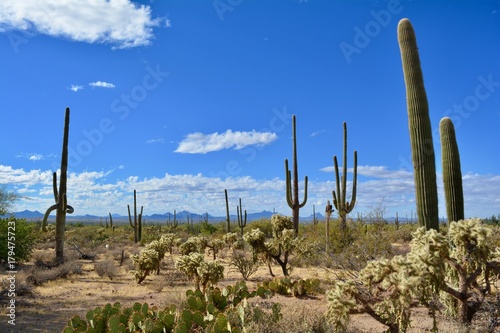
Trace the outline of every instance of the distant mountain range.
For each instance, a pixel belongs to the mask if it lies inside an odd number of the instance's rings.
[[[196,223],[204,220],[206,216],[205,214],[194,213],[187,211],[176,212],[176,218],[181,224],[187,221],[188,217]],[[110,216],[100,216],[85,214],[87,215],[77,215],[67,214],[66,217],[68,221],[89,221],[87,222],[104,220]],[[43,219],[44,214],[38,211],[25,210],[20,212],[13,212],[14,216],[18,218],[24,218],[30,220],[39,220]],[[159,222],[164,221],[173,220],[175,214],[168,212],[164,214],[159,214],[145,215],[143,218],[146,222],[151,221]],[[271,218],[274,212],[266,211],[255,213],[247,213],[247,221],[252,221]],[[208,222],[218,222],[226,220],[226,216],[214,216],[208,213]],[[113,220],[116,221],[127,221],[129,217],[118,214],[112,214]],[[313,221],[313,214],[300,218],[304,221]],[[55,214],[53,211],[49,218],[50,221],[55,220]],[[320,220],[324,219],[323,215],[316,213],[316,218]],[[237,221],[237,215],[230,215],[231,221]]]

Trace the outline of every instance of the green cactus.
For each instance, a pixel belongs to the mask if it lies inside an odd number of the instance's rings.
[[[289,206],[292,210],[293,226],[296,237],[298,235],[299,227],[299,213],[300,209],[306,204],[307,200],[308,177],[306,176],[304,180],[304,198],[302,202],[299,202],[298,175],[297,148],[296,150],[296,118],[294,114],[292,117],[292,127],[293,149],[293,181],[291,172],[288,167],[288,159],[285,159],[286,187],[286,196],[287,202]]]
[[[330,217],[333,211],[333,207],[328,199],[327,202],[325,209],[326,221],[326,236],[325,234],[326,242],[326,251],[328,254],[330,247]]]
[[[110,226],[110,227],[112,230],[113,231],[114,231],[113,224],[112,214],[109,212]]]
[[[226,212],[226,219],[227,233],[230,233],[231,231],[230,220],[229,205],[228,200],[228,196],[227,189],[225,189],[225,194]]]
[[[398,27],[398,40],[400,48],[406,89],[408,118],[414,173],[415,190],[417,213],[418,219],[420,226],[425,226],[426,230],[432,229],[439,230],[438,198],[437,193],[435,158],[433,145],[432,132],[428,108],[428,104],[423,79],[414,29],[407,18],[400,20]]]
[[[142,222],[143,210],[143,206],[141,206],[141,210],[138,216],[137,213],[136,194],[136,190],[134,190],[134,218],[132,223],[132,218],[131,214],[130,207],[131,206],[127,205],[128,210],[129,222],[132,227],[133,227],[134,231],[134,242],[137,243],[141,241],[142,235]]]
[[[176,210],[174,210],[173,220],[171,221],[170,217],[170,213],[168,213],[169,219],[168,217],[167,225],[168,227],[175,228],[178,226],[178,221],[176,217]]]
[[[343,122],[343,158],[342,175],[340,179],[339,174],[339,170],[337,156],[334,156],[334,161],[336,185],[336,191],[332,191],[333,197],[333,203],[338,212],[340,220],[340,227],[342,231],[346,231],[347,227],[347,223],[346,216],[353,210],[356,201],[357,179],[357,150],[354,151],[354,159],[353,182],[352,194],[350,203],[347,199],[346,187],[347,171],[347,126],[346,122]]]
[[[245,209],[244,214],[244,219],[243,216],[243,212],[241,198],[239,200],[239,206],[237,206],[237,211],[238,225],[240,229],[240,235],[243,236],[243,230],[246,225],[247,219],[247,212]]]
[[[464,203],[462,181],[462,177],[459,151],[456,139],[454,126],[450,118],[446,117],[441,119],[440,124],[440,129],[443,179],[446,204],[446,209],[448,222],[463,220],[464,218]]]
[[[46,232],[47,221],[50,214],[53,210],[56,210],[56,262],[64,262],[64,242],[65,230],[66,214],[72,214],[74,211],[73,207],[67,204],[67,179],[68,157],[69,126],[70,118],[70,109],[66,107],[65,114],[65,119],[63,141],[61,160],[61,169],[60,174],[59,191],[57,188],[57,175],[55,171],[53,174],[53,190],[55,201],[56,203],[47,209],[42,222],[42,231]]]

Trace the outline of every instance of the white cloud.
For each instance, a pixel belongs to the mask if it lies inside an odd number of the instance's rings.
[[[246,132],[227,130],[226,132],[219,134],[218,132],[210,134],[197,133],[188,134],[184,140],[180,143],[175,152],[182,153],[200,154],[232,148],[238,150],[250,145],[256,145],[261,146],[269,144],[277,139],[276,133],[266,132],[258,132],[254,131]]]
[[[357,170],[357,174],[363,176],[374,178],[391,179],[399,179],[397,178],[409,179],[407,178],[413,179],[413,173],[405,170],[389,170],[384,166],[358,166]],[[329,166],[320,169],[320,171],[329,172],[334,172],[334,166]],[[348,168],[348,172],[351,173],[353,172],[353,168]],[[339,166],[339,172],[341,172],[342,166]]]
[[[84,89],[84,86],[80,85],[71,85],[68,89],[72,90],[72,91],[76,92],[80,90]]]
[[[97,82],[93,82],[89,83],[89,86],[93,87],[110,88],[115,88],[115,86],[114,84],[102,81],[95,81]]]
[[[289,215],[290,210],[284,199],[285,183],[283,179],[258,179],[248,176],[224,178],[210,177],[199,174],[165,174],[159,177],[147,178],[132,176],[125,179],[115,179],[111,171],[68,173],[68,201],[76,210],[75,214],[80,215],[88,214],[107,215],[109,211],[123,215],[127,214],[127,204],[131,204],[133,199],[132,193],[136,188],[138,204],[143,206],[146,215],[176,210],[188,210],[195,213],[202,213],[206,211],[213,215],[221,216],[225,215],[224,189],[228,190],[230,207],[234,207],[240,197],[245,210],[249,212],[259,212],[263,210],[275,211]],[[397,211],[402,219],[415,211],[414,185],[412,177],[378,166],[362,166],[366,170],[381,170],[382,177],[368,180],[358,180],[356,206],[351,215],[355,217],[357,212],[364,214],[380,204],[387,209],[388,216],[394,216]],[[15,169],[10,166],[0,165],[0,185],[10,185],[18,192],[30,196],[29,200],[22,200],[14,207],[17,211],[26,209],[44,211],[53,203],[52,182],[52,171]],[[499,213],[500,198],[497,193],[500,186],[500,175],[465,174],[463,178],[465,209],[466,217],[486,217]],[[327,200],[332,201],[332,191],[335,187],[335,181],[321,181],[309,180],[307,206],[301,210],[301,216],[308,216],[312,211],[312,204],[323,208]],[[442,217],[445,213],[441,175],[438,174],[439,211]],[[352,181],[347,184],[347,194],[349,198],[352,192]],[[303,181],[299,182],[300,198],[303,198]],[[390,172],[403,177],[387,177]]]
[[[72,40],[90,43],[108,43],[117,48],[127,48],[148,45],[153,37],[153,27],[159,26],[163,19],[152,19],[151,14],[151,7],[144,5],[138,5],[128,0],[95,1],[91,0],[27,0],[23,1],[11,0],[1,0],[0,5],[0,31],[13,30],[33,31],[55,37],[65,37]]]

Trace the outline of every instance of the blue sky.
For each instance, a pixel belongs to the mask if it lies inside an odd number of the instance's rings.
[[[352,168],[354,148],[358,151],[358,196],[354,213],[367,214],[376,207],[383,207],[388,215],[410,216],[415,206],[404,83],[396,30],[399,19],[409,18],[416,31],[434,135],[441,216],[445,216],[438,128],[440,118],[448,115],[454,121],[461,156],[466,216],[486,217],[500,213],[500,162],[498,131],[500,119],[500,1],[350,1],[302,0],[260,1],[238,0],[192,1],[93,1],[57,0],[23,1],[8,0],[0,2],[0,51],[2,55],[1,98],[2,121],[0,167],[0,184],[29,198],[16,203],[15,210],[37,210],[44,212],[53,202],[51,173],[59,168],[65,107],[71,107],[68,200],[77,215],[117,213],[125,216],[135,188],[139,199],[146,215],[184,210],[215,215],[225,215],[224,188],[229,190],[230,205],[236,206],[239,197],[248,213],[272,210],[291,215],[285,199],[284,158],[292,159],[291,114],[296,114],[300,187],[302,192],[304,175],[309,177],[309,198],[300,215],[310,215],[313,203],[321,213],[334,188],[333,155],[342,156],[342,122],[348,123],[348,167]]]

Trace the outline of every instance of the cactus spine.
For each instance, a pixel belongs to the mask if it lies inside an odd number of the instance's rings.
[[[435,159],[428,106],[414,29],[408,19],[402,19],[398,25],[398,40],[401,54],[406,90],[406,94],[408,118],[414,173],[414,177],[416,193],[416,201],[418,221],[421,226],[425,226],[426,230],[432,229],[439,230],[438,199],[437,193]]]
[[[243,230],[246,225],[247,219],[247,212],[245,209],[244,214],[244,220],[243,217],[243,211],[242,207],[241,198],[239,200],[239,206],[237,206],[237,210],[238,226],[240,227],[241,235],[242,237],[243,235]]]
[[[47,209],[42,222],[42,231],[47,231],[46,227],[48,218],[50,214],[53,210],[56,210],[56,262],[64,262],[64,241],[65,231],[66,213],[71,214],[74,212],[73,207],[67,204],[67,178],[68,156],[69,127],[70,117],[70,109],[66,107],[65,114],[65,119],[62,150],[61,161],[61,170],[59,186],[59,191],[57,188],[57,175],[55,171],[53,174],[53,190],[55,201],[56,203]]]
[[[299,212],[300,208],[304,207],[307,201],[307,195],[308,177],[306,176],[304,180],[304,197],[303,202],[299,203],[298,175],[297,151],[296,146],[296,118],[294,114],[292,117],[292,126],[293,148],[293,181],[291,172],[288,167],[288,159],[285,159],[286,187],[286,196],[287,202],[292,211],[293,226],[296,237],[298,235],[299,225]]]
[[[345,231],[347,229],[346,216],[353,210],[356,201],[357,179],[357,150],[354,151],[353,185],[351,201],[347,201],[346,189],[347,169],[347,126],[346,122],[343,122],[343,158],[342,175],[340,179],[337,156],[334,156],[334,163],[336,183],[336,191],[332,191],[333,197],[333,203],[339,214],[341,230]]]
[[[226,219],[227,229],[227,233],[229,233],[231,232],[230,223],[230,216],[229,209],[228,196],[227,189],[225,189],[225,194],[226,212]]]
[[[462,178],[459,151],[456,139],[454,126],[450,118],[446,117],[441,119],[440,124],[440,130],[442,157],[442,168],[444,188],[446,204],[446,209],[448,222],[463,220],[464,218],[464,202],[463,195]]]
[[[141,241],[142,235],[142,222],[143,206],[141,206],[141,209],[139,215],[137,215],[136,193],[136,190],[134,190],[134,218],[132,223],[132,218],[131,214],[130,207],[131,206],[127,205],[128,210],[129,222],[132,227],[133,227],[134,231],[134,242],[136,243]]]

